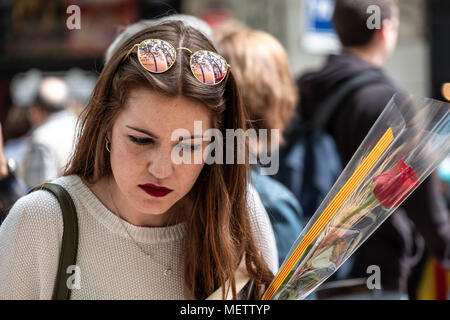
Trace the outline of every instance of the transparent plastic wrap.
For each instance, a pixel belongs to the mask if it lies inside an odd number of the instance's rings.
[[[339,268],[358,248],[392,213],[438,166],[450,152],[450,104],[435,100],[413,96],[404,97],[394,96],[388,104],[369,132],[366,137],[292,247],[277,275],[264,295],[262,299],[304,299]]]

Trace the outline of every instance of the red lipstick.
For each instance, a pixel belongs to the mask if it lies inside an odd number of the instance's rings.
[[[156,197],[163,197],[173,191],[174,190],[161,186],[159,186],[151,184],[147,184],[138,186],[145,192],[151,196]]]

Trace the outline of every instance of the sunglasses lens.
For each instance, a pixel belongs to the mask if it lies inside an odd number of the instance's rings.
[[[173,46],[167,42],[162,40],[152,39],[148,39],[139,44],[138,49],[138,58],[143,67],[147,70],[154,73],[161,73],[166,71],[171,68],[175,61],[176,56],[176,52]]]
[[[225,77],[227,73],[227,63],[225,59],[219,55],[213,52],[201,50],[194,53],[191,57],[191,68],[192,72],[197,79],[201,82],[205,84],[211,84],[211,85],[220,83]]]

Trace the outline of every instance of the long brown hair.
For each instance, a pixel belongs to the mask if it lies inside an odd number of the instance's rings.
[[[169,96],[181,95],[204,103],[212,113],[214,121],[225,137],[225,129],[246,129],[246,118],[236,84],[231,72],[227,80],[216,86],[207,86],[202,84],[192,76],[189,64],[189,56],[182,50],[178,51],[175,65],[165,73],[155,75],[143,69],[134,53],[125,59],[127,53],[132,46],[146,39],[157,38],[170,42],[175,48],[186,47],[193,51],[200,50],[216,51],[212,44],[199,32],[179,22],[169,22],[148,28],[132,36],[117,49],[100,74],[91,99],[81,117],[77,148],[64,175],[76,174],[90,183],[94,183],[111,174],[109,154],[105,149],[105,138],[119,113],[123,108],[130,92],[134,88],[142,86]],[[245,254],[247,270],[254,285],[249,297],[257,300],[274,277],[258,250],[252,235],[247,202],[247,192],[248,164],[240,165],[236,164],[217,164],[205,165],[190,193],[194,199],[192,213],[187,220],[188,230],[186,236],[184,279],[187,297],[203,300],[221,285],[225,296],[225,284],[229,279],[233,298],[237,298],[234,273]],[[228,149],[224,140],[224,153]]]

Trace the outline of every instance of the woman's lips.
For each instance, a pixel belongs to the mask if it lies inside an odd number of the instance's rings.
[[[153,185],[154,184],[147,184],[138,186],[145,192],[151,196],[156,197],[163,197],[173,191],[174,190],[165,187]]]

